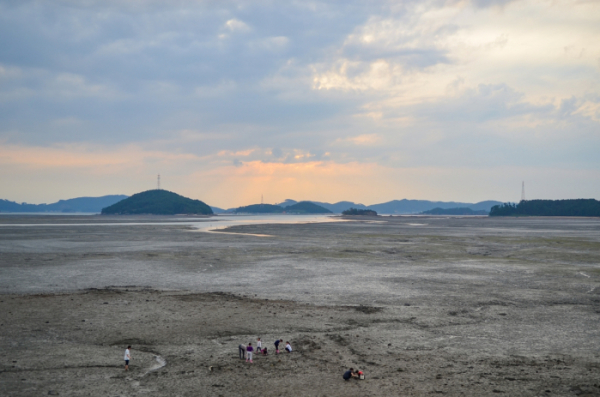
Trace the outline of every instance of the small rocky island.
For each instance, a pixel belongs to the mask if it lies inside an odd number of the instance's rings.
[[[212,209],[206,204],[199,200],[190,199],[169,191],[160,189],[155,189],[135,194],[108,207],[102,209],[101,215],[140,215],[144,214],[161,215],[191,214],[198,215],[209,215],[213,214]]]
[[[354,216],[358,215],[367,216],[376,216],[378,215],[376,211],[367,209],[359,209],[351,208],[342,212],[342,215],[349,216]]]

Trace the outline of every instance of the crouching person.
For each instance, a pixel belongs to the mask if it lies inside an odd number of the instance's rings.
[[[353,376],[354,372],[354,370],[355,369],[351,368],[343,374],[343,379],[346,381],[350,380]]]

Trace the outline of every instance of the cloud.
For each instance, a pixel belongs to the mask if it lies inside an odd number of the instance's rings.
[[[83,75],[72,73],[51,73],[45,70],[27,68],[9,67],[0,64],[0,77],[5,83],[0,90],[0,99],[5,101],[34,99],[51,100],[63,100],[87,98],[95,98],[109,100],[118,99],[122,94],[115,88],[107,84],[90,81]]]
[[[234,18],[225,22],[225,27],[229,30],[233,32],[247,32],[251,31],[251,28],[245,23],[244,22]]]
[[[249,47],[254,50],[273,51],[280,51],[284,49],[288,46],[289,42],[289,38],[282,36],[278,36],[272,37],[263,38],[257,41],[250,43]]]
[[[144,150],[138,146],[130,145],[115,150],[108,147],[103,147],[80,145],[63,145],[48,147],[32,147],[16,145],[3,145],[0,149],[0,164],[14,166],[20,166],[32,169],[54,169],[85,168],[95,171],[105,170],[113,172],[123,168],[130,168],[143,167],[150,163],[158,163],[167,164],[175,161],[180,162],[197,161],[198,157],[191,154],[177,154],[169,152],[150,151]]]
[[[303,187],[314,186],[300,178],[300,170],[318,181],[318,173],[344,175],[362,165],[394,180],[400,175],[408,179],[403,188],[434,193],[409,175],[409,169],[483,169],[491,167],[519,167],[553,170],[564,167],[579,171],[600,168],[594,149],[599,146],[600,100],[600,3],[592,1],[415,0],[362,2],[178,1],[46,1],[0,2],[0,131],[5,167],[32,178],[31,170],[79,168],[76,183],[98,175],[112,175],[101,183],[106,189],[127,173],[139,176],[165,171],[183,189],[187,189],[185,178],[202,178],[225,172],[244,173],[271,170],[285,186],[287,172]],[[213,181],[211,189],[232,193],[240,183],[234,177]],[[333,176],[313,188],[335,195],[326,185],[338,186]],[[15,184],[35,197],[46,193]],[[459,176],[448,192],[463,190]],[[353,193],[339,182],[339,192]],[[139,186],[129,180],[118,186]],[[257,193],[248,184],[248,198]],[[118,167],[129,171],[111,174]]]
[[[223,162],[213,158],[170,153],[130,146],[122,148],[74,146],[34,147],[2,145],[0,149],[0,174],[7,192],[13,192],[5,198],[21,201],[34,192],[33,186],[42,186],[51,193],[45,195],[47,202],[67,197],[116,193],[131,194],[154,187],[156,174],[160,173],[164,188],[222,207],[234,207],[258,202],[259,195],[264,194],[266,202],[279,202],[289,196],[299,200],[337,201],[350,199],[367,203],[377,203],[399,198],[437,199],[441,196],[448,200],[478,201],[488,199],[514,200],[511,191],[518,197],[521,179],[527,180],[532,197],[558,198],[565,197],[555,180],[561,180],[573,197],[574,191],[591,198],[600,179],[600,172],[593,169],[575,169],[516,165],[484,166],[476,167],[444,164],[436,165],[386,166],[376,162],[355,161],[340,163],[330,160],[312,160],[290,163],[279,161],[243,160],[233,159]],[[52,180],[54,174],[61,174],[61,180]],[[65,183],[64,180],[79,180],[77,184]],[[457,183],[462,189],[452,190]],[[62,189],[52,189],[58,184]]]
[[[371,146],[380,144],[382,140],[381,136],[377,134],[365,134],[357,136],[345,138],[336,140],[340,143],[345,143],[347,142],[359,146]]]
[[[483,8],[494,7],[502,8],[506,6],[511,3],[515,2],[517,0],[471,0],[471,3],[475,6],[479,8]]]
[[[348,58],[357,60],[370,61],[383,58],[390,60],[406,68],[426,68],[437,64],[450,62],[446,49],[442,47],[443,41],[439,37],[452,35],[459,29],[448,20],[427,18],[425,14],[416,14],[411,17],[387,18],[374,17],[347,37],[343,45],[342,52]]]
[[[336,89],[344,91],[355,90],[361,91],[373,89],[378,90],[386,89],[393,85],[394,75],[398,73],[391,66],[386,60],[378,60],[366,66],[364,64],[353,62],[344,59],[337,62],[339,63],[328,71],[316,74],[313,80],[313,87],[318,90],[327,90]]]

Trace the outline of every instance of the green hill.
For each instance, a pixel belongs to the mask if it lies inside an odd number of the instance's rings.
[[[101,215],[114,214],[128,215],[143,214],[170,215],[181,214],[197,214],[208,215],[213,213],[210,207],[202,201],[190,199],[169,191],[156,189],[135,194],[108,207],[102,209]]]
[[[500,205],[492,206],[489,216],[573,216],[596,217],[600,217],[600,201],[593,199],[572,199],[570,200],[522,200],[519,204],[507,203]]]
[[[311,202],[303,201],[290,206],[286,206],[284,209],[287,213],[304,214],[319,214],[332,213],[332,211]]]

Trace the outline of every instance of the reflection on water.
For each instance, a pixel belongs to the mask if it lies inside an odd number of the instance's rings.
[[[242,215],[220,215],[217,223],[211,223],[212,218],[207,222],[195,226],[199,231],[208,232],[219,230],[234,226],[258,224],[288,224],[311,223],[317,223],[343,221],[341,218],[328,215]],[[264,236],[268,235],[260,235]]]
[[[54,219],[50,222],[25,223],[13,224],[0,224],[0,227],[36,227],[95,226],[129,226],[172,225],[189,226],[194,228],[201,232],[211,232],[228,228],[234,226],[258,224],[284,224],[317,223],[344,221],[343,219],[329,215],[218,215],[208,218],[165,218],[169,220],[161,221],[136,222],[126,221],[120,222],[111,217],[111,222],[101,222],[55,223]]]

